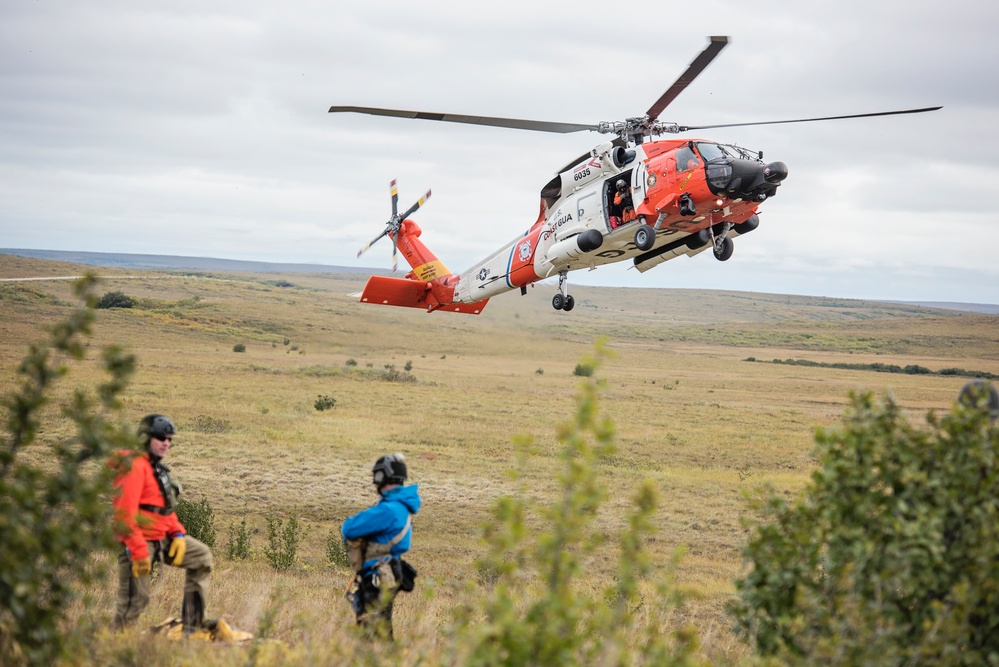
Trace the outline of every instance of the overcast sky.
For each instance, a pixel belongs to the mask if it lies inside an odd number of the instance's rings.
[[[943,111],[908,116],[701,131],[684,136],[736,143],[787,163],[790,174],[775,198],[762,204],[760,229],[736,241],[735,255],[722,264],[708,253],[670,261],[642,275],[624,263],[570,275],[570,283],[720,289],[839,297],[999,303],[999,39],[999,3],[982,0],[787,2],[633,0],[629,2],[285,2],[6,1],[0,4],[0,247],[184,255],[265,261],[390,267],[390,244],[382,242],[358,260],[355,252],[381,230],[390,214],[389,182],[398,178],[402,208],[432,188],[433,196],[413,218],[424,228],[423,240],[457,273],[525,231],[537,217],[540,188],[566,163],[606,139],[597,133],[554,134],[327,112],[330,105],[356,105],[585,123],[619,120],[644,113],[707,44],[707,35],[729,35],[731,43],[660,119],[693,125],[849,114],[943,105]]]

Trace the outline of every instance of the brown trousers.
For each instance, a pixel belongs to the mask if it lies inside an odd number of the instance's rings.
[[[210,574],[213,566],[213,559],[210,549],[200,541],[189,536],[184,538],[186,542],[186,552],[181,567],[186,570],[182,616],[186,623],[189,619],[199,625],[203,619],[203,612],[207,604]],[[114,625],[119,630],[134,623],[149,603],[151,588],[151,575],[145,575],[135,579],[132,572],[132,562],[127,551],[123,548],[118,557],[118,598]],[[159,542],[149,541],[147,545],[153,561],[166,559],[171,539],[167,538]],[[192,602],[199,607],[195,610],[190,609]]]

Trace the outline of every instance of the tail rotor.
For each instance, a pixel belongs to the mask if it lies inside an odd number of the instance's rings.
[[[391,180],[391,189],[392,216],[387,222],[384,230],[357,253],[358,258],[384,236],[389,236],[393,243],[392,262],[392,272],[397,271],[397,244],[396,239],[403,221],[421,207],[431,195],[430,190],[407,210],[403,214],[398,214],[398,192],[396,180]]]

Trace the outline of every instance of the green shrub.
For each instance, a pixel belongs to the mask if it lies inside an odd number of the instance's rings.
[[[246,350],[246,345],[242,343],[238,343],[233,346],[232,351],[238,353],[244,353]]]
[[[613,453],[614,424],[599,415],[598,394],[606,385],[601,379],[584,382],[574,421],[559,429],[563,470],[558,479],[562,493],[553,505],[532,505],[529,492],[499,498],[484,532],[489,551],[475,564],[482,590],[470,587],[463,599],[469,601],[457,608],[455,625],[449,627],[453,665],[693,665],[697,643],[694,634],[683,631],[663,631],[672,624],[668,614],[683,598],[671,583],[676,561],[663,573],[656,569],[644,545],[655,530],[656,491],[652,480],[645,480],[635,492],[634,509],[618,542],[618,572],[606,589],[594,591],[583,582],[586,566],[607,538],[607,527],[596,518],[607,493],[597,476],[600,459]],[[587,362],[587,367],[595,370],[605,353],[601,342],[597,346],[598,358]],[[541,512],[544,523],[527,520],[533,511]]]
[[[355,359],[351,358],[346,361],[345,364],[348,367],[355,367],[357,366],[357,362]]]
[[[306,532],[293,514],[286,522],[275,516],[271,515],[266,518],[268,543],[264,550],[265,556],[272,567],[277,570],[289,570],[295,562],[299,548],[305,536]]]
[[[326,395],[319,395],[314,403],[315,410],[319,411],[332,410],[336,404],[336,399]]]
[[[247,560],[250,556],[250,537],[245,518],[238,526],[232,525],[229,528],[229,532],[228,541],[226,547],[226,553],[228,558],[234,560]]]
[[[390,382],[401,382],[414,383],[418,380],[413,375],[405,371],[399,371],[391,364],[387,364],[384,371],[380,373],[380,378],[385,381]]]
[[[344,568],[349,567],[346,550],[342,534],[340,530],[339,525],[335,523],[327,537],[326,542],[326,553],[329,563],[334,566],[340,568]]]
[[[209,415],[201,414],[192,419],[191,430],[203,433],[224,433],[230,430],[232,424],[227,420],[213,417]]]
[[[774,656],[788,664],[998,664],[999,650],[999,492],[999,429],[988,422],[986,411],[957,407],[940,418],[931,413],[923,430],[911,426],[891,398],[877,403],[871,394],[851,395],[851,405],[841,428],[821,431],[816,437],[820,466],[799,499],[790,501],[777,492],[766,493],[759,506],[765,521],[753,530],[744,555],[752,570],[737,583],[738,599],[731,607],[741,630],[763,656]]]
[[[135,302],[131,297],[120,291],[112,291],[104,294],[97,303],[96,306],[99,309],[126,308],[134,308]]]
[[[102,464],[113,451],[137,447],[133,426],[120,423],[120,396],[135,368],[135,358],[113,345],[102,350],[103,368],[110,377],[94,391],[78,388],[56,409],[46,408],[55,395],[65,396],[56,385],[70,370],[64,360],[83,361],[98,301],[93,292],[97,279],[91,271],[73,285],[75,294],[87,304],[51,328],[49,340],[33,344],[18,368],[20,389],[2,398],[4,431],[0,444],[0,665],[54,664],[66,656],[72,635],[63,622],[78,591],[77,584],[91,584],[100,571],[92,554],[100,550],[116,548],[110,504],[112,469]],[[58,415],[75,425],[76,434],[67,438],[52,436],[65,428]]]
[[[578,363],[575,368],[572,374],[576,376],[587,377],[593,376],[594,368],[592,365],[585,363]]]
[[[214,513],[207,499],[203,498],[196,502],[180,498],[176,506],[175,511],[178,519],[185,529],[187,534],[210,547],[214,547],[216,543],[216,530],[214,526]]]

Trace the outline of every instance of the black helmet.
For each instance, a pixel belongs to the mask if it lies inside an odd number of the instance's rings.
[[[139,434],[145,441],[148,444],[150,438],[155,437],[161,439],[168,435],[173,435],[176,431],[174,423],[168,417],[158,414],[151,414],[142,418],[140,423]]]
[[[379,488],[388,484],[404,484],[408,476],[404,455],[400,453],[382,456],[377,460],[372,469],[373,479],[373,483]]]
[[[617,190],[624,190],[627,188],[627,184],[623,179],[619,179],[618,181],[617,179],[616,186]]]
[[[967,382],[962,388],[959,395],[958,401],[963,405],[970,408],[974,408],[983,403],[988,409],[990,420],[995,422],[999,417],[999,393],[993,385],[983,380],[980,379]]]

